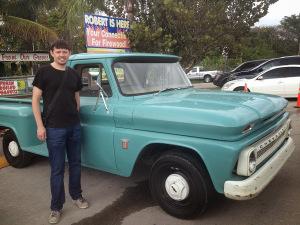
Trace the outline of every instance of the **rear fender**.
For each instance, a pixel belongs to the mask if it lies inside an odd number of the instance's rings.
[[[42,143],[37,139],[36,134],[36,127],[34,118],[31,107],[32,106],[28,104],[8,103],[0,106],[0,127],[2,131],[8,129],[12,130],[17,138],[20,146],[22,149],[26,149],[32,146],[39,145]]]

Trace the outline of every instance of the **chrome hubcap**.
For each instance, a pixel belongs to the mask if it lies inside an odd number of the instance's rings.
[[[182,176],[178,174],[172,174],[168,176],[165,182],[165,187],[168,194],[172,199],[180,201],[186,199],[189,194],[189,186],[185,178]]]
[[[10,154],[14,157],[17,157],[20,153],[18,145],[15,141],[11,141],[8,146],[8,150]]]

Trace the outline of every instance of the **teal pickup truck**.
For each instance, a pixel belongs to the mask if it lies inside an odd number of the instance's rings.
[[[200,90],[193,87],[179,63],[179,57],[170,55],[131,53],[122,54],[78,54],[70,57],[68,65],[77,70],[85,81],[85,85],[81,93],[81,104],[80,111],[83,135],[82,152],[82,165],[128,177],[132,175],[137,169],[146,172],[151,192],[154,198],[167,213],[180,218],[189,218],[204,211],[212,195],[216,192],[223,194],[230,199],[243,200],[252,198],[259,194],[275,176],[295,149],[291,136],[291,121],[286,111],[287,101],[277,96],[249,93]],[[30,96],[11,96],[0,98],[0,127],[3,138],[3,150],[7,160],[13,166],[19,168],[26,166],[34,155],[47,155],[46,145],[36,138],[36,128],[32,112]]]

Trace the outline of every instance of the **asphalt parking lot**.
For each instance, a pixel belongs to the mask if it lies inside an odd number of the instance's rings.
[[[90,201],[91,207],[83,210],[75,208],[67,194],[66,202],[63,212],[62,219],[59,224],[64,225],[74,224],[79,225],[194,225],[198,224],[209,225],[271,225],[295,225],[300,224],[300,178],[299,174],[300,168],[300,109],[293,107],[297,104],[295,100],[289,100],[288,110],[291,114],[293,129],[292,135],[296,144],[295,152],[276,177],[258,197],[247,201],[233,201],[220,196],[210,205],[205,214],[192,220],[181,220],[168,215],[151,199],[146,181],[141,180],[137,177],[133,178],[125,178],[107,173],[86,168],[82,168],[82,187],[84,196]],[[0,169],[0,225],[19,225],[23,224],[40,225],[48,224],[47,220],[49,212],[50,195],[49,184],[49,168],[47,159],[39,156],[30,166],[22,169],[15,169],[10,166]],[[196,83],[195,87],[214,88],[212,84]],[[66,178],[68,177],[66,168]],[[67,190],[67,178],[66,183]]]

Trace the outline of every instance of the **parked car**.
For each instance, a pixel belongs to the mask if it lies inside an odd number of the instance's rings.
[[[288,65],[300,65],[300,56],[286,56],[284,57],[283,57],[271,59],[267,61],[252,69],[247,71],[243,71],[234,73],[229,76],[228,81],[242,78],[248,79],[246,78],[252,78],[254,77],[261,72],[265,71],[270,68],[275,66]]]
[[[215,77],[217,74],[221,73],[221,71],[215,70],[204,70],[204,68],[202,67],[192,67],[194,68],[187,73],[188,78],[192,80],[193,79],[202,79],[205,83],[212,82],[212,81]]]
[[[300,65],[288,65],[282,66],[273,67],[267,70],[262,72],[254,78],[250,79],[239,79],[227,82],[222,88],[222,90],[229,91],[240,91],[244,89],[244,85],[247,84],[248,91],[261,93],[278,95],[284,97],[297,97],[299,89],[300,81]]]
[[[92,77],[80,93],[80,115],[82,127],[82,165],[127,177],[143,170],[153,197],[164,210],[175,217],[188,218],[204,212],[213,194],[217,192],[231,199],[246,200],[257,196],[271,181],[284,165],[296,147],[290,134],[291,128],[289,114],[286,110],[287,100],[277,96],[267,96],[259,94],[217,91],[194,89],[179,63],[179,57],[171,55],[132,53],[116,54],[78,54],[70,57],[67,65],[78,71],[80,75],[87,74]],[[31,106],[31,96],[11,96],[0,98],[0,133],[3,137],[3,151],[7,160],[13,167],[20,168],[29,164],[34,154],[48,156],[47,145],[36,138],[36,128]]]
[[[241,64],[229,72],[226,72],[218,74],[213,81],[213,83],[214,85],[222,87],[227,81],[229,76],[234,73],[236,73],[242,71],[246,71],[251,69],[257,66],[266,61],[266,59],[261,59],[259,60],[254,60],[245,62]]]

